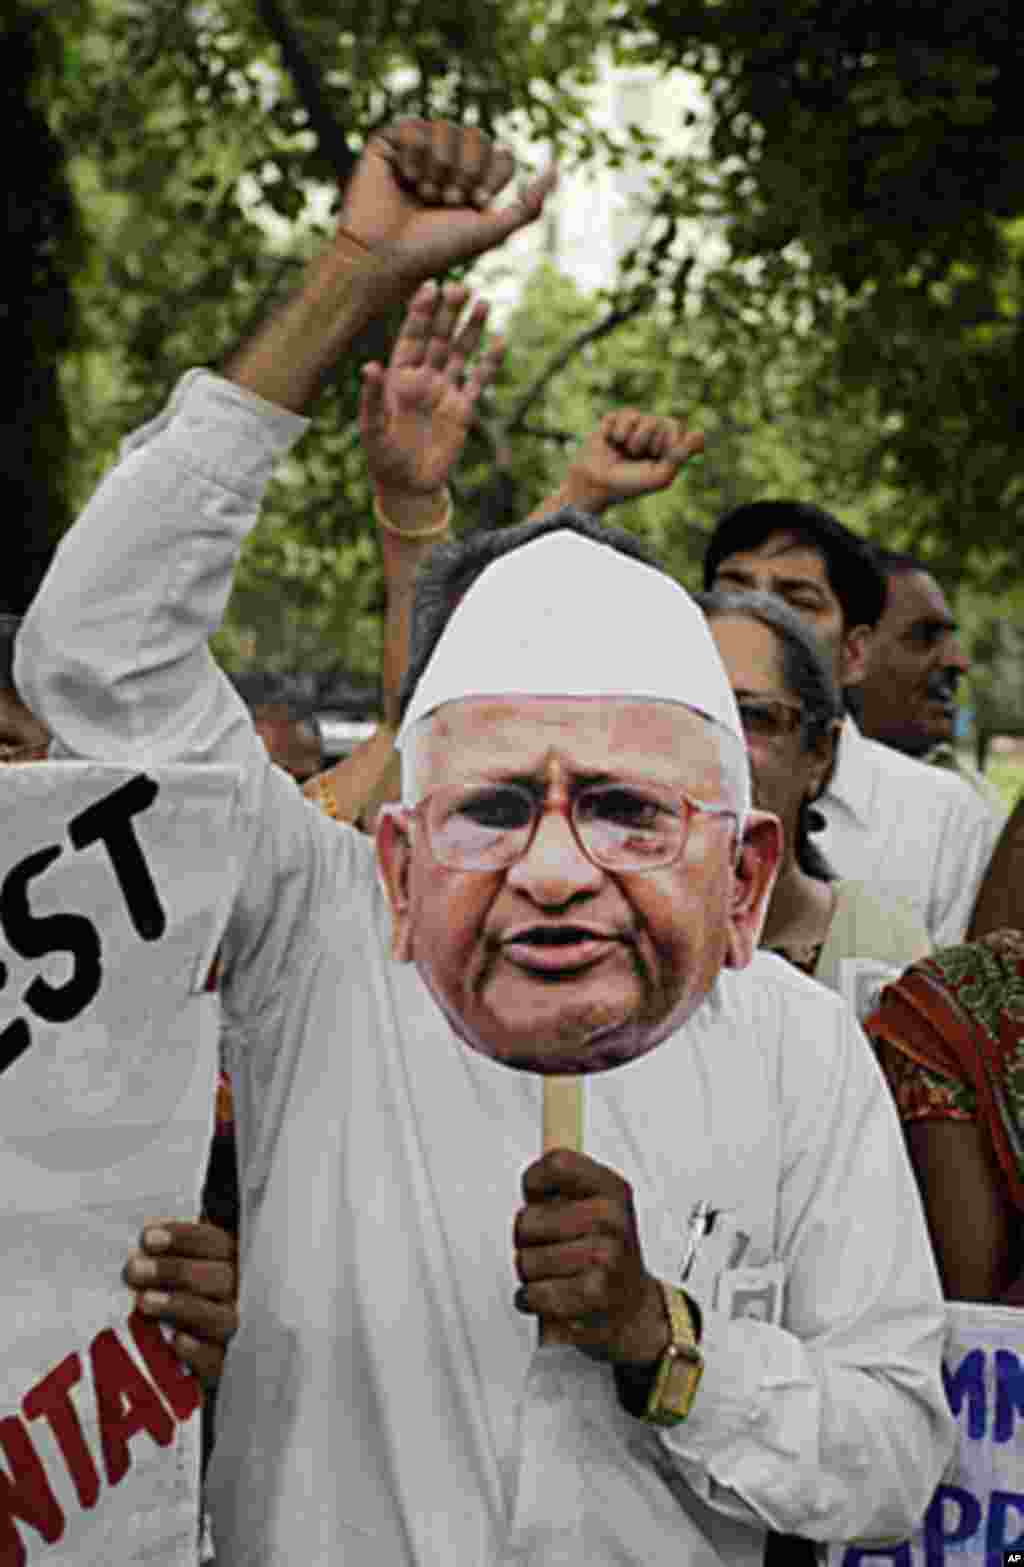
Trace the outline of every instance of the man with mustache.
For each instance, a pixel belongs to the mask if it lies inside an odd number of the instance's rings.
[[[878,549],[874,556],[886,582],[885,606],[870,643],[861,691],[861,728],[866,736],[920,760],[951,769],[980,793],[1001,822],[1006,817],[998,795],[976,770],[964,762],[954,747],[957,688],[971,666],[958,638],[956,620],[940,585],[930,571],[911,554]]]
[[[238,1119],[242,1183],[240,1330],[227,1359],[209,1489],[217,1547],[232,1567],[440,1562],[755,1567],[769,1527],[826,1539],[903,1536],[923,1512],[953,1441],[939,1367],[944,1313],[923,1222],[886,1088],[847,1009],[774,959],[752,957],[780,846],[776,819],[750,810],[746,752],[731,691],[700,611],[632,539],[571,511],[436,550],[418,588],[401,710],[402,803],[381,813],[375,844],[315,811],[272,764],[207,648],[273,464],[306,428],[301,415],[366,320],[449,267],[473,259],[540,213],[550,181],[539,179],[503,210],[491,207],[513,166],[478,130],[411,121],[371,139],[345,196],[339,232],[295,296],[217,376],[195,371],[128,449],[61,548],[19,640],[18,677],[66,756],[222,762],[242,770],[251,846],[223,946],[223,1007]],[[542,1077],[587,1072],[587,1154],[562,1147],[537,1158]],[[698,443],[681,431],[677,446],[647,456],[667,482]],[[431,514],[408,537],[447,526]],[[537,1323],[559,1339],[536,1348]]]
[[[1001,824],[963,780],[937,771],[862,732],[854,716],[886,599],[885,580],[870,547],[837,519],[814,505],[792,500],[764,500],[738,506],[715,523],[704,559],[704,587],[740,592],[759,588],[784,598],[817,634],[850,707],[839,739],[835,768],[818,803],[825,823],[819,846],[838,875],[870,882],[881,896],[904,900],[917,910],[935,946],[961,941]]]

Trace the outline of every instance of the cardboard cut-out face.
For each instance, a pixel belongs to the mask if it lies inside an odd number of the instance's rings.
[[[738,856],[735,815],[680,809],[688,831],[675,861],[641,869],[610,869],[590,859],[571,821],[572,806],[582,790],[625,780],[714,805],[731,804],[716,730],[703,717],[678,703],[616,698],[512,696],[466,698],[445,704],[428,720],[417,743],[416,778],[421,803],[445,790],[486,788],[491,831],[495,787],[516,786],[508,822],[519,823],[532,795],[539,807],[532,836],[522,856],[497,868],[463,868],[437,859],[427,807],[387,807],[377,829],[378,855],[392,911],[395,957],[413,963],[458,1035],[477,1050],[509,1066],[544,1073],[573,1074],[601,1071],[643,1055],[680,1026],[704,999],[723,965],[744,966],[753,954],[778,858],[781,832],[774,817],[750,816]],[[621,807],[615,795],[599,800],[598,821]]]

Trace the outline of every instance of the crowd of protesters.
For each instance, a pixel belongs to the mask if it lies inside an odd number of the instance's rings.
[[[311,266],[301,290],[218,375],[194,374],[130,448],[62,547],[19,638],[13,617],[0,626],[0,741],[5,761],[150,758],[227,760],[245,772],[252,859],[213,975],[224,1007],[224,1071],[200,1221],[163,1219],[126,1260],[124,1278],[203,1380],[213,1534],[220,1563],[504,1561],[799,1563],[826,1541],[899,1539],[918,1523],[949,1456],[953,1434],[941,1382],[942,1298],[1024,1306],[1024,831],[953,748],[956,686],[968,667],[942,588],[919,560],[874,549],[827,512],[804,501],[765,499],[724,515],[709,534],[702,593],[692,600],[604,512],[672,485],[702,441],[678,420],[631,408],[605,414],[542,505],[519,527],[455,537],[448,479],[504,347],[483,345],[487,306],[438,276],[496,245],[543,210],[549,176],[495,210],[512,162],[476,131],[410,121],[370,143],[346,195],[338,237]],[[408,308],[389,363],[364,366],[360,424],[387,584],[383,722],[352,755],[326,770],[313,715],[225,681],[205,654],[271,465],[301,433],[324,372],[343,362],[364,322],[403,299]],[[675,1186],[727,1189],[749,1223],[752,1264],[783,1271],[787,1288],[769,1322],[726,1318],[696,1277],[664,1282]],[[540,1074],[588,1073],[597,1104],[592,1145],[526,1158],[535,1105],[504,1065]],[[515,1411],[558,1401],[532,1384],[535,1321],[572,1346],[558,1394],[587,1416],[550,1441],[531,1519]],[[164,645],[127,696],[93,611],[108,606],[112,640],[141,623]],[[326,1180],[331,1235],[309,1233],[298,1212],[314,1163],[351,1138]],[[125,594],[121,551],[155,584],[154,563],[195,550],[164,599]],[[685,1350],[704,1370],[697,1390],[673,1394],[666,1367]],[[847,965],[867,960],[889,974],[886,986],[844,991]],[[241,1080],[257,1124],[235,1133],[230,1079]]]

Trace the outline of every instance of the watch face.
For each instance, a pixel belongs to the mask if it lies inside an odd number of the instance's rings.
[[[692,1406],[703,1373],[703,1363],[696,1351],[680,1356],[667,1352],[662,1361],[648,1407],[646,1418],[652,1423],[665,1426],[677,1425],[686,1418]]]
[[[703,1370],[703,1363],[679,1359],[674,1362],[670,1371],[663,1401],[667,1408],[679,1418],[685,1418],[691,1408],[699,1386]]]

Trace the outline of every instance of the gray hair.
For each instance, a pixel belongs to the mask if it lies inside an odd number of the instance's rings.
[[[800,733],[803,751],[814,752],[837,720],[841,720],[844,712],[839,691],[818,637],[797,612],[778,596],[760,591],[743,592],[715,590],[694,595],[709,621],[728,616],[744,617],[762,624],[773,633],[780,651],[783,677],[788,693],[800,702],[802,710]],[[809,839],[815,825],[812,803],[806,799],[801,803],[794,845],[796,861],[805,872],[819,879],[834,880],[834,873],[821,853]]]

